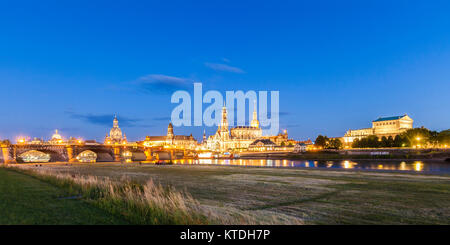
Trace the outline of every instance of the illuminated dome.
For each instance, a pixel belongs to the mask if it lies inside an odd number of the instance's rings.
[[[55,132],[52,136],[52,140],[61,140],[62,138],[60,134],[59,135],[58,130],[55,130]]]
[[[110,138],[114,140],[121,140],[122,138],[122,132],[120,128],[117,128],[113,127],[110,131]]]
[[[111,128],[109,135],[108,140],[110,140],[113,142],[122,142],[123,138],[122,132],[120,128],[119,129],[118,120],[116,116],[115,115],[113,122],[113,128]]]

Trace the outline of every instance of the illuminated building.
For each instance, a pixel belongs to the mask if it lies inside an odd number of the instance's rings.
[[[249,145],[262,136],[262,131],[259,126],[259,122],[257,119],[256,108],[255,106],[255,111],[253,114],[253,118],[250,126],[239,126],[231,129],[231,131],[229,130],[227,109],[226,109],[225,104],[222,109],[222,117],[217,132],[213,135],[209,137],[206,143],[207,144],[207,148],[211,150],[223,152],[234,149],[247,149]]]
[[[60,144],[64,143],[62,136],[58,133],[58,130],[55,130],[55,133],[54,133],[49,141],[50,144]]]
[[[118,120],[116,116],[114,116],[113,125],[113,129],[112,127],[108,136],[108,133],[105,137],[105,139],[104,143],[107,144],[112,144],[119,143],[117,144],[127,143],[127,139],[125,134],[124,133],[122,137],[122,131],[119,127]]]
[[[258,140],[268,140],[276,145],[280,145],[284,142],[286,143],[288,140],[287,131],[284,132],[284,134],[280,134],[276,136],[263,136],[257,116],[256,103],[255,105],[253,115],[250,126],[239,126],[229,129],[228,120],[228,114],[227,109],[224,104],[222,110],[222,114],[221,121],[215,134],[209,137],[206,143],[206,148],[210,150],[223,152],[230,151],[244,151],[248,150],[251,144]]]
[[[293,146],[298,142],[296,141],[288,138],[288,135],[287,130],[284,130],[282,134],[281,131],[278,135],[270,136],[263,136],[262,138],[268,139],[272,141],[276,144],[280,146],[282,145],[287,146],[291,145]]]
[[[303,143],[297,143],[296,145],[295,143],[294,150],[293,152],[295,153],[304,152],[308,151],[307,150],[307,144]]]
[[[44,141],[42,139],[34,137],[32,141],[28,142],[28,144],[39,145],[44,144]]]
[[[268,139],[258,139],[251,143],[248,148],[249,151],[273,151],[277,145],[275,143]]]
[[[344,143],[351,143],[356,139],[360,139],[367,136],[374,135],[380,138],[384,136],[389,138],[389,136],[394,137],[404,132],[409,129],[413,129],[413,120],[406,114],[402,116],[385,117],[381,117],[373,121],[372,122],[372,127],[363,129],[352,130],[348,130],[342,139]]]
[[[150,147],[158,146],[167,147],[181,148],[186,149],[194,149],[197,147],[198,143],[192,135],[192,134],[188,136],[182,135],[175,135],[173,129],[173,124],[169,123],[166,136],[146,136],[144,143],[145,146]]]

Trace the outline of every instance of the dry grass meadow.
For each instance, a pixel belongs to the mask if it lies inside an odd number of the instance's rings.
[[[160,166],[132,163],[123,164],[117,163],[74,164],[60,163],[61,164],[23,165],[16,165],[12,168],[19,168],[29,174],[39,175],[42,180],[55,183],[64,188],[73,188],[72,183],[84,190],[83,198],[90,200],[98,207],[113,213],[124,216],[128,222],[138,224],[332,224],[450,224],[450,176],[409,173],[376,172],[344,170],[295,169],[193,165],[174,165]],[[41,176],[52,176],[50,179]]]

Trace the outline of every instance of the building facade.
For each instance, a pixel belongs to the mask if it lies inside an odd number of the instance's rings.
[[[225,104],[222,109],[222,114],[221,121],[215,134],[209,137],[206,143],[207,147],[206,148],[210,150],[223,152],[237,150],[237,151],[241,150],[248,149],[249,145],[258,139],[262,137],[262,130],[259,126],[259,122],[257,118],[256,107],[253,113],[253,117],[250,126],[238,126],[233,128],[229,131],[228,117],[228,113]]]
[[[215,134],[209,137],[206,141],[206,149],[214,151],[224,152],[231,151],[246,151],[250,149],[251,144],[259,140],[266,140],[275,144],[273,147],[282,145],[283,143],[288,145],[290,141],[288,138],[287,131],[278,135],[270,136],[263,136],[259,121],[257,116],[256,103],[255,105],[250,126],[239,126],[229,129],[227,108],[224,106],[222,109],[221,121]],[[291,144],[296,144],[293,140]]]
[[[188,136],[184,135],[176,135],[174,134],[173,125],[169,123],[166,136],[146,136],[144,143],[143,141],[144,146],[151,147],[155,147],[159,146],[164,147],[170,147],[184,149],[188,149],[192,150],[197,148],[198,143],[192,135],[192,134]]]
[[[352,130],[348,130],[342,139],[345,144],[350,144],[356,139],[360,139],[372,135],[374,135],[380,138],[384,136],[385,137],[390,137],[388,136],[394,137],[404,132],[409,129],[413,129],[413,119],[406,114],[402,116],[385,117],[381,117],[373,121],[372,122],[372,127],[363,129]]]

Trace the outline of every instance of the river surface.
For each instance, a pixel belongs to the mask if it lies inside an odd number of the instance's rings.
[[[365,160],[336,160],[332,161],[326,160],[290,160],[250,159],[199,159],[197,160],[179,160],[175,161],[175,164],[194,164],[217,165],[255,166],[268,167],[299,167],[303,168],[344,169],[376,170],[382,171],[384,170],[424,172],[429,172],[450,174],[450,162],[416,161],[393,161],[373,160],[369,161]]]

